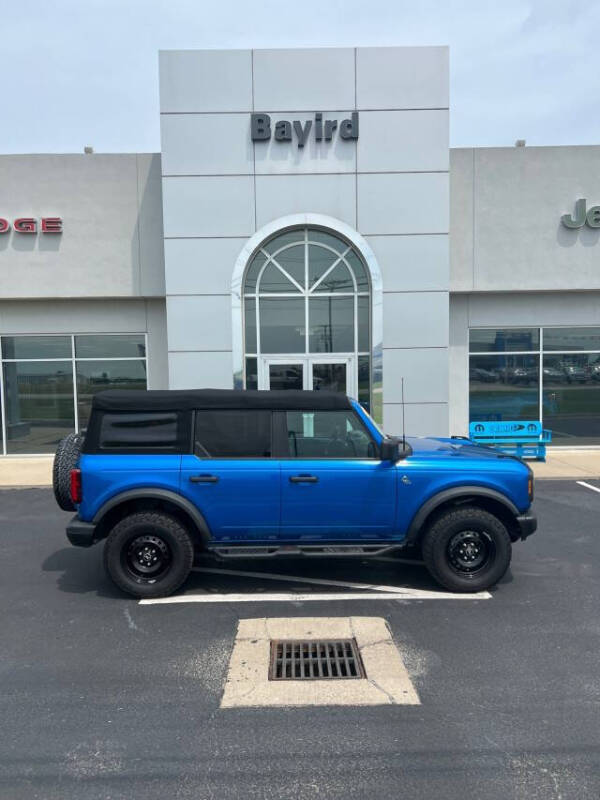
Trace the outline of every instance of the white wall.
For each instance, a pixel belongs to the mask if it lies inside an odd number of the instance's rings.
[[[573,212],[576,199],[586,197],[589,206],[600,205],[600,146],[570,146],[566,147],[528,147],[461,149],[451,151],[450,162],[451,200],[450,207],[450,235],[451,291],[552,291],[600,289],[600,229],[585,227],[575,230],[566,229],[560,222],[561,215]]]
[[[364,235],[375,254],[383,277],[383,348],[384,424],[391,432],[401,429],[400,377],[405,376],[407,430],[412,433],[448,433],[448,230],[449,226],[448,169],[448,48],[426,48],[360,48],[236,51],[167,51],[160,53],[161,120],[169,372],[171,387],[233,386],[230,285],[235,261],[245,242],[264,225],[290,214],[317,213],[338,219]],[[313,120],[315,111],[340,121],[358,109],[360,116],[359,141],[316,142],[312,137],[303,149],[292,143],[250,141],[250,111],[269,112],[273,126],[278,119]]]
[[[125,155],[44,155],[0,156],[0,217],[10,220],[23,216],[60,216],[63,220],[63,233],[27,235],[11,232],[0,236],[0,296],[6,298],[63,298],[164,296],[164,263],[162,241],[162,215],[160,169],[160,156],[156,154],[129,154]]]

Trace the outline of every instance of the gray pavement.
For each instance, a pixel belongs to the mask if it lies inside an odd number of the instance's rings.
[[[50,489],[25,489],[0,491],[0,539],[2,543],[0,595],[0,797],[9,799],[168,798],[395,798],[583,800],[600,798],[600,590],[600,494],[570,481],[538,481],[536,506],[541,528],[529,541],[515,546],[512,571],[486,601],[414,600],[190,604],[142,606],[120,594],[102,573],[101,548],[71,549],[63,534],[68,515],[56,509]],[[333,707],[269,709],[219,709],[219,704],[238,619],[263,616],[351,616],[382,616],[388,622],[420,696],[421,706]],[[227,563],[225,568],[436,589],[421,565],[408,563],[293,560]],[[327,586],[195,572],[184,589],[189,592],[327,592]]]

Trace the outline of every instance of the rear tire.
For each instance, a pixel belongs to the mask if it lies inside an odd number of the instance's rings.
[[[462,507],[446,510],[435,520],[424,535],[422,545],[423,559],[429,571],[436,581],[451,591],[468,593],[482,591],[496,584],[503,576],[510,565],[512,550],[510,537],[503,522],[492,514],[477,507]]]
[[[116,525],[108,536],[104,550],[104,565],[113,582],[125,592],[139,598],[148,598],[168,596],[181,586],[191,571],[194,553],[193,543],[186,529],[176,518],[160,512],[142,511],[127,516]]]
[[[72,501],[70,493],[70,473],[72,469],[76,468],[84,438],[79,433],[71,433],[60,440],[56,450],[53,465],[53,488],[56,501],[60,508],[66,511],[75,511],[75,506]]]

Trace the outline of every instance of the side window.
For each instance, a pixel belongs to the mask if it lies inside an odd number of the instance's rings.
[[[286,412],[287,424],[288,448],[290,457],[309,458],[374,458],[378,455],[376,445],[353,411],[293,411]]]
[[[196,455],[200,457],[249,458],[271,457],[271,412],[264,410],[198,410],[196,414],[195,434],[194,438]]]
[[[174,412],[134,413],[122,412],[120,413],[103,413],[101,421],[99,435],[99,449],[104,450],[156,451],[181,452],[181,445],[179,431],[178,414]]]

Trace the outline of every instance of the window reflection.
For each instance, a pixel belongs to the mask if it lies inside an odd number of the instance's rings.
[[[470,352],[476,352],[530,351],[539,349],[539,328],[516,328],[514,329],[470,329]]]
[[[470,420],[498,420],[539,419],[539,377],[538,356],[487,355],[485,356],[471,356],[469,371],[470,405]]]
[[[568,445],[569,443],[586,444],[596,444],[600,442],[600,353],[544,356],[543,363],[544,388],[543,393],[543,410],[544,426],[553,430],[553,439],[556,444]]]
[[[89,418],[93,396],[98,392],[115,389],[146,389],[146,361],[135,360],[111,361],[76,361],[78,408],[80,428],[86,428]]]
[[[509,351],[517,349],[539,350],[539,329],[474,329],[470,331],[470,344],[471,350],[469,374],[470,400],[470,420],[530,419],[541,421],[545,428],[552,430],[554,445],[587,445],[600,444],[600,327],[542,328],[542,348],[545,354],[514,355]],[[484,355],[484,350],[495,351]]]
[[[313,353],[353,352],[354,348],[354,302],[352,297],[334,298],[336,297],[321,298],[311,297],[309,303],[309,350]]]
[[[4,401],[6,421],[7,454],[27,453],[52,453],[61,438],[74,430],[74,411],[72,365],[71,361],[51,361],[47,362],[9,362],[4,364]]]
[[[305,351],[305,312],[303,299],[287,298],[261,298],[259,302],[260,314],[260,329],[261,351],[267,353],[299,353]]]

